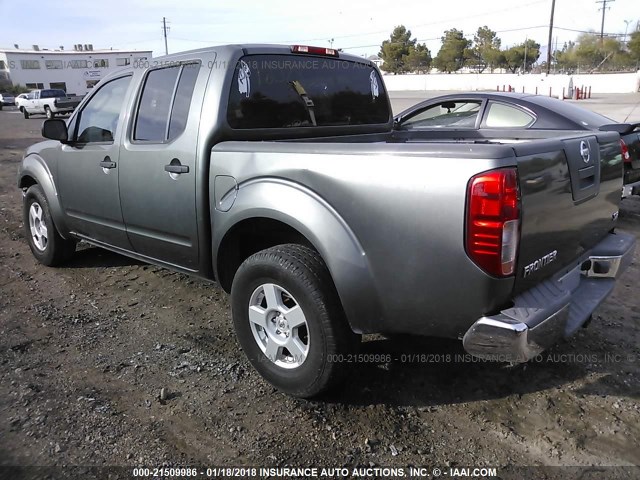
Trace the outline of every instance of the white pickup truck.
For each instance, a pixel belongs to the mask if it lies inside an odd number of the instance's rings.
[[[21,102],[20,110],[27,120],[32,114],[45,114],[48,118],[52,118],[57,114],[69,114],[78,106],[82,98],[78,97],[68,96],[64,90],[60,89],[44,89],[40,90],[34,90],[29,93],[28,97],[25,101]]]

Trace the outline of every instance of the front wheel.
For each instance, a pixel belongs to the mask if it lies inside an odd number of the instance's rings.
[[[51,216],[48,202],[41,187],[37,184],[30,187],[26,193],[23,206],[23,219],[30,248],[36,259],[41,263],[48,266],[56,266],[69,259],[74,253],[76,246],[76,241],[69,239],[65,239],[60,236]]]
[[[22,107],[22,112],[25,119],[29,119],[30,118],[30,114],[29,113],[25,107]]]
[[[234,278],[232,288],[232,305],[234,326],[239,342],[254,368],[271,384],[284,392],[295,396],[307,398],[320,394],[337,385],[346,372],[340,361],[357,347],[360,337],[352,332],[347,322],[336,291],[327,268],[319,254],[311,248],[293,244],[284,244],[261,251],[248,258],[240,267]]]

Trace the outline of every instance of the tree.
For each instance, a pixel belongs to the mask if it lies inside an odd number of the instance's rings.
[[[640,30],[638,30],[631,34],[630,41],[626,44],[629,51],[631,59],[636,62],[640,62]]]
[[[575,42],[570,41],[564,44],[562,50],[556,50],[553,55],[556,62],[556,66],[559,71],[565,73],[572,73],[577,67],[578,63],[577,58],[575,52],[576,46]]]
[[[418,44],[409,47],[409,53],[404,58],[406,68],[410,71],[415,72],[425,72],[429,70],[432,60],[431,54],[428,48],[423,44]]]
[[[479,27],[474,37],[473,46],[469,51],[469,64],[474,66],[480,74],[488,67],[492,70],[500,64],[501,58],[501,54],[500,50],[501,40],[496,36],[496,32],[491,30],[487,26]]]
[[[578,43],[575,49],[575,54],[578,65],[591,71],[596,70],[622,70],[634,66],[633,52],[630,45],[628,51],[625,50],[621,42],[615,38],[607,37],[601,40],[597,34],[593,33],[583,33],[578,38]]]
[[[382,69],[394,74],[403,73],[419,70],[428,70],[431,62],[431,54],[425,44],[418,44],[416,39],[411,39],[411,31],[402,25],[394,28],[389,40],[383,41],[379,55],[383,59],[384,63]]]
[[[517,70],[524,67],[525,71],[530,70],[532,66],[536,63],[540,55],[540,44],[531,39],[529,39],[521,44],[512,47],[504,51],[506,66],[512,73],[516,73]]]
[[[605,58],[605,53],[603,52],[599,36],[594,33],[583,33],[578,38],[575,53],[579,65],[591,69],[596,68]]]
[[[470,41],[464,38],[463,32],[455,29],[445,31],[442,40],[442,45],[433,63],[436,68],[443,72],[450,73],[458,70],[463,67],[469,54]]]

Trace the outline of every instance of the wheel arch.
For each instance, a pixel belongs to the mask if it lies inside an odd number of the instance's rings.
[[[301,186],[286,181],[262,180],[239,187],[236,201],[229,212],[219,212],[213,207],[213,247],[212,256],[215,275],[224,290],[229,291],[238,267],[249,256],[263,249],[285,243],[299,243],[315,249],[326,264],[352,330],[358,333],[378,331],[376,327],[383,318],[368,259],[358,239],[338,213],[314,193]]]
[[[42,188],[47,200],[52,218],[60,235],[64,238],[69,237],[58,192],[50,170],[45,161],[37,155],[31,154],[23,159],[21,168],[18,177],[18,186],[24,192],[33,185],[37,184]]]

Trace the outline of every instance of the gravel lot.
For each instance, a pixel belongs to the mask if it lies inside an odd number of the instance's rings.
[[[602,466],[640,466],[640,270],[639,253],[607,302],[596,311],[591,326],[530,364],[513,367],[466,360],[459,342],[420,338],[365,337],[363,353],[390,353],[397,361],[352,365],[346,389],[320,401],[304,401],[283,396],[261,380],[246,361],[234,337],[228,297],[218,286],[142,263],[96,248],[83,246],[70,265],[56,270],[35,263],[23,234],[20,192],[14,183],[23,148],[39,140],[42,118],[23,119],[21,115],[5,108],[0,115],[0,465],[91,465],[320,466],[332,467],[381,466],[500,466],[505,476],[516,466],[582,466],[596,478],[640,476],[640,470],[602,470]],[[625,200],[621,207],[620,228],[640,236],[640,197]],[[546,470],[545,477],[574,476],[575,470]],[[417,361],[401,362],[401,354],[418,353]],[[9,471],[0,467],[0,477],[10,478]]]

